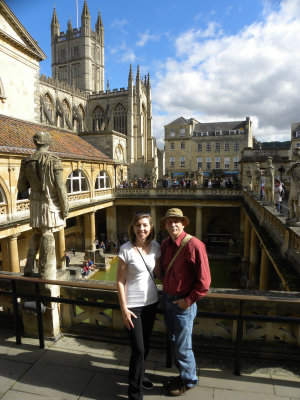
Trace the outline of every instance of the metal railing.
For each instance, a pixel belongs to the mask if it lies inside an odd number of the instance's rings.
[[[10,285],[10,290],[0,290],[0,296],[9,296],[12,298],[13,310],[13,314],[15,326],[16,344],[21,344],[21,320],[20,320],[18,299],[29,299],[35,301],[37,324],[40,349],[45,347],[43,327],[42,310],[42,302],[49,302],[101,308],[116,309],[120,309],[119,304],[104,302],[91,301],[42,295],[40,285],[54,285],[85,289],[108,289],[108,284],[62,281],[47,280],[2,274],[0,274],[0,281],[9,281]],[[206,297],[225,300],[237,300],[239,303],[239,313],[197,311],[197,317],[201,318],[224,319],[237,321],[237,332],[235,342],[235,351],[234,374],[240,375],[242,365],[243,353],[243,332],[244,322],[251,321],[260,321],[264,322],[300,324],[300,317],[260,315],[252,315],[244,313],[244,302],[264,302],[272,300],[284,304],[300,304],[300,297],[291,298],[285,297],[276,297],[244,295],[208,293]],[[17,288],[17,281],[32,283],[34,286],[34,293],[24,293]],[[166,363],[168,368],[172,366],[172,360],[171,343],[167,340]],[[115,285],[110,285],[109,289],[117,290]],[[158,309],[158,313],[162,313],[162,309]]]

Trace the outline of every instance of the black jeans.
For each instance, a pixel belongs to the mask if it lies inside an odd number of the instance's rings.
[[[130,309],[138,318],[132,318],[132,320],[134,327],[129,330],[129,334],[131,345],[131,355],[129,367],[129,377],[128,398],[131,400],[142,400],[143,398],[142,383],[144,375],[144,362],[149,351],[150,338],[155,319],[155,316],[157,307],[157,303],[141,307],[131,308]]]

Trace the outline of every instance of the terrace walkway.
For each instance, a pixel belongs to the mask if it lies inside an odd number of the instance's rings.
[[[46,341],[44,349],[40,349],[38,339],[22,338],[22,345],[17,346],[12,332],[0,329],[0,400],[7,400],[102,400],[126,399],[127,379],[127,370],[129,355],[129,347],[125,345],[119,345],[70,337],[64,337],[56,342]],[[264,362],[257,360],[246,360],[241,376],[232,375],[233,367],[232,360],[227,360],[221,357],[209,357],[203,354],[196,354],[199,377],[199,383],[196,388],[186,393],[182,398],[193,400],[288,400],[300,399],[300,365],[286,367],[282,363],[275,365],[273,361]],[[151,349],[147,366],[147,374],[153,381],[155,386],[153,390],[145,391],[144,396],[145,400],[167,399],[163,386],[169,377],[177,375],[175,368],[169,369],[165,367],[165,359],[161,350]]]

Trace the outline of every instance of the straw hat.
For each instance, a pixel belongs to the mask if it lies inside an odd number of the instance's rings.
[[[187,226],[189,223],[189,219],[185,216],[183,214],[181,210],[177,208],[170,208],[166,213],[165,217],[161,219],[161,224],[164,226],[167,219],[168,218],[181,218],[183,221],[184,226]]]

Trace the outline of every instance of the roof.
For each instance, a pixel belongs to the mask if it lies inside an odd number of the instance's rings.
[[[179,117],[181,118],[178,118],[172,122],[164,126],[184,125],[186,125],[186,124],[190,125],[190,120],[185,119],[184,117]]]
[[[237,130],[241,128],[245,128],[246,123],[245,119],[244,121],[237,121],[221,122],[203,123],[199,123],[195,126],[194,131],[195,132],[201,132],[222,131]]]
[[[62,129],[47,125],[28,122],[14,118],[5,116],[0,114],[0,153],[6,153],[21,154],[25,155],[34,153],[36,150],[33,140],[33,136],[38,132],[43,131],[49,132],[52,136],[52,142],[49,150],[57,154],[60,158],[65,159],[83,160],[93,162],[113,162],[113,160],[108,157],[96,148],[81,138],[75,133]]]

